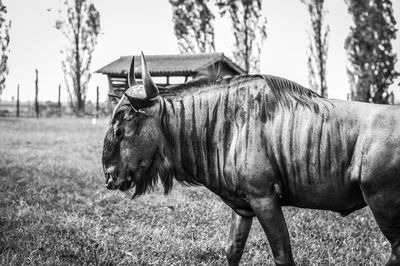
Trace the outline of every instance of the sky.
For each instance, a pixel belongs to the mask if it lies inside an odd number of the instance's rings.
[[[55,21],[58,17],[57,12],[62,3],[57,0],[2,0],[8,10],[8,16],[12,21],[9,63],[10,71],[6,81],[6,88],[1,97],[2,100],[9,100],[16,95],[17,85],[20,84],[20,98],[24,101],[34,101],[35,69],[39,70],[39,101],[49,100],[56,101],[58,96],[58,85],[62,86],[61,99],[65,102],[68,98],[63,81],[60,52],[65,46],[65,38],[54,27]],[[173,30],[171,7],[167,0],[92,0],[100,13],[102,31],[93,55],[91,69],[92,73],[123,55],[139,54],[141,50],[145,54],[178,54],[177,42]],[[263,0],[263,11],[267,18],[267,38],[263,46],[260,61],[261,73],[276,75],[295,81],[308,87],[307,54],[309,19],[305,5],[299,0]],[[328,94],[330,98],[346,99],[349,88],[346,72],[346,54],[344,48],[344,41],[349,32],[351,21],[344,0],[327,0],[324,5],[328,11],[326,21],[330,26],[327,74]],[[215,25],[215,43],[217,52],[222,52],[231,57],[233,38],[229,21],[224,18],[217,18]],[[107,98],[108,86],[106,76],[94,73],[89,84],[88,99],[94,101],[96,96],[96,86],[100,87],[100,98],[103,102]],[[393,0],[393,5],[398,29],[400,29],[400,0]],[[400,36],[393,43],[394,52],[400,57]],[[400,61],[395,67],[400,73]],[[398,89],[397,85],[392,87]]]

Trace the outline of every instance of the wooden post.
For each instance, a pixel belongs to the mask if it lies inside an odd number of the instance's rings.
[[[16,114],[18,118],[20,114],[20,107],[19,92],[19,83],[17,86],[17,112]]]
[[[35,82],[35,106],[36,118],[39,118],[39,112],[38,95],[38,71],[36,68],[35,70],[36,77]]]
[[[113,93],[115,93],[114,90],[112,82],[112,79],[110,75],[107,75],[109,87],[109,93],[115,94]],[[127,80],[126,81],[126,87],[125,85],[126,89],[128,87]]]
[[[61,117],[61,112],[62,114],[61,107],[61,85],[59,85],[58,92],[58,116]]]
[[[100,117],[99,116],[99,88],[97,85],[97,90],[96,105],[96,118]]]

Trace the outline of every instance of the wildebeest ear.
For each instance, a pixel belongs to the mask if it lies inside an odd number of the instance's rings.
[[[113,94],[108,94],[109,100],[112,104],[114,108],[115,107],[121,98],[120,96]]]
[[[157,98],[151,99],[146,99],[136,98],[131,96],[126,93],[124,93],[125,96],[128,100],[130,105],[135,112],[141,112],[143,113],[142,109],[147,108],[153,106],[156,102]]]

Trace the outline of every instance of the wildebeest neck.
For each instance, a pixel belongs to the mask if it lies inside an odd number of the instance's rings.
[[[200,93],[188,94],[183,97],[164,99],[162,115],[162,125],[171,153],[172,159],[177,167],[177,180],[193,184],[202,184],[219,195],[223,192],[236,190],[237,180],[237,168],[239,166],[236,147],[242,144],[249,145],[252,140],[251,135],[257,134],[266,116],[260,113],[267,108],[255,99],[257,94],[265,94],[266,82],[260,78],[253,78],[246,81],[229,84],[211,84]],[[258,128],[251,128],[250,124],[256,120],[258,121]]]

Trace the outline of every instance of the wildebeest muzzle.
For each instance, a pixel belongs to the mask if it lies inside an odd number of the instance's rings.
[[[131,186],[133,184],[127,180],[119,178],[117,173],[112,173],[106,172],[105,175],[105,184],[107,189],[115,190],[120,189],[118,190],[124,191],[128,190]]]
[[[114,185],[115,184],[117,180],[116,175],[109,173],[105,173],[105,180],[106,188],[109,189],[113,189]]]

